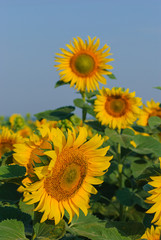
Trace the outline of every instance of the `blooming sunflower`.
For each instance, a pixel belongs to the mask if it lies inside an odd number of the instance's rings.
[[[35,134],[32,134],[29,139],[25,139],[27,140],[23,143],[18,144],[14,144],[14,151],[15,153],[13,155],[14,161],[15,163],[26,167],[26,171],[28,174],[33,173],[33,169],[34,163],[40,163],[41,161],[39,157],[37,156],[42,156],[44,153],[44,149],[52,149],[52,147],[50,143],[49,144],[50,139],[48,135],[44,136],[42,132],[41,131],[41,127],[39,130],[41,135],[39,136]]]
[[[23,142],[23,138],[21,137],[19,133],[15,133],[11,130],[6,127],[2,127],[0,130],[0,159],[4,153],[5,155],[5,153],[13,150],[13,145],[17,143],[21,143]]]
[[[75,85],[76,90],[85,91],[86,88],[89,93],[90,89],[92,91],[99,87],[98,81],[99,82],[106,85],[106,79],[102,75],[108,75],[113,74],[109,70],[113,69],[113,67],[107,63],[115,59],[110,58],[106,58],[112,53],[109,53],[110,49],[106,44],[100,49],[98,51],[100,40],[95,37],[92,40],[88,35],[88,43],[86,39],[84,43],[80,37],[73,38],[73,42],[70,42],[70,45],[66,45],[70,51],[64,50],[66,49],[61,49],[62,53],[57,53],[58,56],[55,61],[59,63],[58,65],[55,65],[59,71],[61,69],[60,76],[60,80],[66,83],[69,82],[71,87]]]
[[[155,213],[154,217],[152,221],[152,223],[155,223],[157,225],[161,225],[161,207],[160,209],[161,201],[161,176],[155,176],[150,178],[153,180],[147,184],[151,185],[151,186],[155,188],[151,190],[148,192],[152,195],[148,197],[147,196],[146,202],[152,204],[154,205],[145,213],[151,213],[149,214]],[[160,169],[161,167],[161,157],[159,158],[160,164]]]
[[[97,134],[87,142],[86,140],[87,136],[87,132],[86,128],[82,127],[79,132],[79,134],[76,138],[76,133],[74,128],[72,132],[69,128],[67,139],[61,130],[57,128],[52,130],[53,133],[52,140],[54,146],[54,150],[46,151],[45,154],[52,159],[51,160],[48,166],[38,167],[35,168],[35,173],[40,180],[26,187],[24,194],[24,201],[28,204],[38,203],[38,204],[34,211],[44,212],[41,221],[42,222],[48,219],[54,219],[56,225],[63,218],[65,208],[69,214],[69,223],[76,212],[78,217],[80,208],[86,216],[89,206],[89,198],[91,193],[96,195],[97,191],[91,184],[100,184],[103,182],[99,178],[95,178],[95,176],[101,176],[106,172],[110,165],[110,160],[113,158],[104,156],[110,147],[99,148],[103,142],[100,135]]]
[[[156,228],[155,230],[153,225],[152,224],[151,228],[147,228],[145,233],[144,234],[141,238],[140,240],[160,240],[161,234],[161,227],[156,227]]]
[[[157,103],[153,101],[155,100],[151,99],[151,101],[147,101],[147,106],[143,105],[143,110],[142,108],[141,114],[138,121],[137,122],[138,125],[147,126],[148,124],[148,119],[153,116],[157,116],[161,118],[161,109],[160,104],[158,101]]]
[[[129,126],[136,120],[140,113],[140,108],[138,107],[142,105],[141,98],[135,97],[135,92],[129,93],[129,89],[128,88],[125,92],[120,88],[112,88],[111,90],[103,87],[100,91],[100,95],[96,95],[97,97],[94,104],[94,111],[97,113],[96,116],[100,122],[104,125],[109,125],[110,128],[119,128],[117,129],[125,128]]]

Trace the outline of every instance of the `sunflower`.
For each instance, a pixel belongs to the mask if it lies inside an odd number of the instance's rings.
[[[147,106],[143,105],[143,110],[142,108],[141,114],[138,121],[137,122],[138,125],[147,126],[148,124],[148,119],[153,116],[157,116],[161,118],[161,109],[160,104],[158,101],[157,103],[153,101],[155,100],[151,99],[151,101],[147,101]]]
[[[151,185],[151,186],[155,188],[151,190],[148,192],[152,195],[148,197],[147,196],[146,202],[152,204],[154,205],[145,213],[151,213],[149,214],[155,213],[154,217],[152,221],[152,223],[155,223],[157,225],[161,225],[161,207],[160,209],[161,201],[161,176],[155,176],[150,178],[153,180],[147,184]],[[159,158],[160,164],[160,169],[161,167],[161,157]]]
[[[136,120],[140,113],[140,108],[138,107],[142,105],[141,98],[135,97],[135,92],[129,93],[129,89],[128,88],[125,92],[120,88],[112,88],[111,90],[103,87],[100,91],[100,95],[96,95],[97,99],[95,101],[94,106],[94,110],[97,114],[96,113],[96,118],[104,125],[109,125],[110,128],[119,128],[117,129],[125,128],[129,126]]]
[[[37,156],[42,156],[44,153],[44,149],[52,149],[52,147],[50,143],[49,144],[50,139],[47,135],[47,133],[45,137],[43,130],[42,131],[40,127],[39,129],[40,133],[40,136],[36,135],[37,134],[32,134],[29,139],[25,139],[27,140],[23,143],[18,144],[14,144],[14,151],[15,153],[13,155],[14,161],[15,163],[26,167],[26,170],[27,174],[33,173],[33,167],[35,163],[40,163],[41,161],[39,157]],[[50,133],[50,130],[49,131]]]
[[[45,154],[51,158],[49,165],[41,167],[34,168],[36,174],[39,179],[40,180],[26,187],[24,194],[24,201],[28,204],[38,203],[34,211],[44,212],[41,221],[42,222],[48,219],[54,219],[56,225],[63,218],[65,209],[69,214],[69,223],[76,212],[78,217],[80,208],[86,216],[89,206],[89,198],[91,193],[96,195],[97,191],[91,184],[100,184],[103,182],[99,178],[95,178],[95,176],[101,176],[106,172],[110,165],[110,160],[113,158],[104,156],[110,147],[99,148],[103,142],[100,135],[97,134],[87,142],[86,140],[87,136],[87,132],[86,128],[82,127],[79,132],[79,134],[76,138],[76,131],[68,129],[68,135],[66,138],[61,130],[57,128],[52,130],[53,135],[52,140],[54,146],[54,150],[46,151]]]
[[[102,75],[108,75],[113,74],[109,70],[113,69],[113,67],[107,63],[115,59],[110,58],[106,58],[112,53],[109,53],[110,49],[106,44],[100,49],[98,50],[99,45],[101,41],[95,37],[92,40],[88,35],[88,43],[86,39],[84,43],[80,37],[74,38],[73,37],[73,41],[66,45],[70,51],[64,50],[66,49],[61,49],[62,53],[61,54],[57,53],[58,56],[55,61],[59,64],[54,66],[59,70],[61,70],[60,74],[60,80],[66,83],[70,82],[71,87],[75,85],[75,88],[79,91],[85,91],[86,88],[88,92],[95,90],[100,87],[99,86],[98,82],[103,83],[101,84],[106,84],[106,79]]]
[[[155,230],[153,225],[152,224],[151,228],[147,228],[145,233],[144,234],[141,238],[140,240],[160,240],[161,234],[161,227],[156,227]]]
[[[11,128],[14,129],[22,129],[24,127],[25,123],[25,121],[23,117],[19,114],[12,114],[14,115],[10,116],[9,121],[11,125]]]
[[[23,142],[23,138],[21,137],[19,133],[15,133],[11,130],[6,127],[2,127],[0,130],[0,159],[4,153],[5,155],[5,153],[13,150],[13,145],[17,143],[21,143]]]

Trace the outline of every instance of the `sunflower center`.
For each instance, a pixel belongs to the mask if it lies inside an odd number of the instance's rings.
[[[55,198],[57,201],[66,200],[72,197],[78,191],[81,186],[86,175],[87,169],[87,162],[85,157],[81,151],[78,149],[70,148],[63,151],[62,152],[58,157],[55,164],[54,168],[53,168],[51,176],[46,178],[44,182],[44,187],[48,194]]]
[[[85,53],[81,53],[81,54],[74,56],[73,57],[71,60],[71,67],[74,72],[79,76],[85,76],[83,77],[88,76],[93,72],[95,68],[95,63],[94,58],[90,55]]]
[[[126,100],[120,97],[110,97],[108,98],[107,99],[105,104],[105,108],[107,112],[111,115],[115,117],[120,117],[125,114],[127,108],[127,104]]]

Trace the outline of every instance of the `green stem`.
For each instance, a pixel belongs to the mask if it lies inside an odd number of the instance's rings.
[[[87,111],[85,108],[82,108],[82,122],[84,123],[86,119]],[[84,90],[83,92],[81,92],[83,102],[85,103],[86,99],[86,95]]]
[[[123,177],[122,170],[123,166],[121,156],[121,146],[119,142],[118,144],[118,151],[117,149],[118,153],[118,177],[119,189],[122,189],[123,187],[123,182],[122,175]],[[123,206],[120,202],[120,220],[123,220],[123,216],[124,212]],[[119,129],[118,128],[118,133],[121,134],[121,130]]]

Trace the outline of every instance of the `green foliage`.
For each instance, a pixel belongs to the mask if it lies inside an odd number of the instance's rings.
[[[161,87],[159,86],[157,87],[153,87],[156,89],[157,89],[161,90]]]
[[[151,129],[155,129],[157,127],[161,126],[161,118],[156,116],[153,116],[148,119],[148,124]]]
[[[34,116],[39,120],[46,119],[52,121],[57,121],[65,119],[68,119],[74,114],[72,113],[75,109],[75,107],[71,106],[64,106],[66,107],[61,107],[54,110],[49,110],[35,114]]]
[[[106,223],[105,221],[101,221],[96,217],[93,215],[87,214],[89,215],[85,216],[82,214],[80,214],[79,218],[74,217],[68,229],[67,227],[67,231],[71,232],[74,236],[75,234],[77,235],[85,237],[92,240],[128,240],[132,239],[130,238],[126,235],[121,235],[118,231],[114,226],[111,226],[106,228]]]
[[[67,82],[67,83],[60,80],[58,80],[55,84],[54,88],[55,87],[56,88],[61,86],[70,84],[70,82]]]
[[[7,181],[22,177],[24,176],[26,172],[26,168],[22,166],[16,165],[7,165],[5,166],[1,166],[0,169],[0,181],[4,181],[7,180]]]
[[[55,227],[54,222],[55,221],[49,221],[49,220],[43,223],[36,223],[34,226],[34,239],[37,240],[43,239],[46,240],[56,240],[60,239],[64,236],[65,232],[65,224],[64,220],[61,220]]]
[[[25,235],[24,226],[22,222],[15,220],[6,220],[0,223],[0,239],[5,240],[16,240],[14,239],[23,240],[27,240],[26,236]]]
[[[93,111],[93,107],[83,101],[83,99],[76,98],[78,99],[74,99],[74,101],[73,101],[76,107],[78,107],[85,110],[87,113],[95,117],[95,112]]]
[[[21,194],[18,192],[17,191],[18,186],[12,183],[3,183],[5,184],[1,184],[0,187],[0,201],[4,201],[8,202],[15,203],[19,201],[22,194]]]

